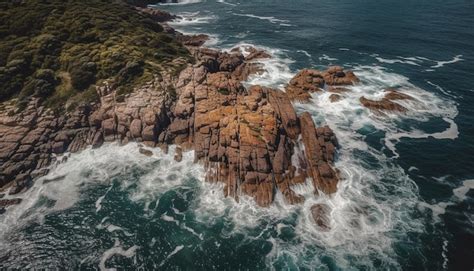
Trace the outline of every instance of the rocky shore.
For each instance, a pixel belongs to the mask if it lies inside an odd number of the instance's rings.
[[[13,104],[4,103],[0,112],[0,175],[1,197],[7,192],[11,195],[17,194],[29,188],[34,180],[48,172],[47,167],[65,152],[75,153],[89,147],[98,148],[105,142],[119,141],[122,145],[132,141],[151,147],[161,147],[165,149],[170,144],[178,144],[180,150],[194,150],[196,162],[205,165],[207,182],[224,182],[224,194],[237,200],[242,195],[252,196],[259,206],[268,206],[273,202],[276,191],[280,191],[289,205],[304,202],[305,198],[292,190],[292,185],[304,183],[307,178],[311,179],[315,193],[333,194],[340,179],[334,164],[338,145],[336,137],[328,126],[316,127],[309,113],[297,114],[292,105],[293,101],[306,102],[311,98],[311,93],[317,91],[332,91],[331,100],[336,101],[342,98],[345,86],[357,83],[358,79],[355,74],[340,67],[330,67],[327,71],[301,70],[288,84],[285,91],[258,86],[244,87],[242,82],[252,75],[262,72],[263,67],[258,63],[259,59],[271,57],[268,53],[254,48],[235,48],[228,52],[201,47],[207,38],[205,35],[191,36],[182,35],[164,24],[164,28],[173,33],[187,47],[195,59],[195,63],[174,63],[178,65],[187,65],[179,74],[165,73],[158,75],[151,81],[134,89],[132,93],[122,96],[107,82],[96,89],[100,99],[100,103],[79,105],[73,112],[58,114],[42,105],[38,99],[32,99],[24,110],[19,112]],[[392,90],[383,101],[372,101],[361,97],[361,103],[370,109],[404,111],[402,107],[392,100],[410,99]],[[331,210],[325,205],[314,205],[311,210],[316,224],[324,228],[328,227],[327,213]],[[139,7],[137,11],[153,14],[156,21],[162,23],[175,18],[165,12]],[[11,198],[0,200],[0,210],[19,201]],[[302,152],[295,152],[296,145],[301,146]],[[148,155],[147,149],[143,149],[142,154]],[[181,160],[178,152],[176,159]]]

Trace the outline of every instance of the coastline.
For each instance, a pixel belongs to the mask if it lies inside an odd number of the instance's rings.
[[[98,37],[80,44],[60,37],[62,56],[72,56],[74,60],[56,59],[62,66],[41,74],[34,71],[24,77],[24,87],[53,73],[55,92],[46,96],[21,90],[7,103],[0,88],[0,182],[10,182],[0,189],[0,266],[18,268],[72,266],[79,268],[188,268],[195,265],[212,269],[310,269],[315,268],[371,270],[384,269],[458,269],[469,262],[469,224],[472,199],[469,152],[472,141],[469,131],[471,82],[460,77],[459,71],[469,72],[472,54],[444,40],[418,51],[419,42],[434,37],[422,32],[417,40],[407,37],[405,48],[389,42],[398,32],[386,32],[354,15],[365,6],[346,1],[326,7],[332,14],[328,14],[309,1],[297,6],[282,1],[273,7],[246,2],[201,1],[197,4],[184,1],[179,5],[150,5],[159,9],[143,9],[126,5],[110,6],[109,17],[119,29],[138,29],[119,37],[114,27],[105,33],[96,30],[106,23],[85,7],[81,16],[100,19],[92,29],[74,37]],[[91,61],[97,63],[96,79],[88,89],[72,89],[67,93],[97,96],[92,102],[76,96],[55,102],[62,107],[51,107],[51,99],[64,90],[66,76]],[[5,82],[6,65],[24,49],[17,47],[8,59],[0,53],[0,82]],[[95,52],[105,55],[115,53],[126,57],[124,61],[112,62],[86,50],[98,47],[97,41],[108,41]],[[406,18],[401,26],[437,25],[435,21],[418,22],[403,14],[389,14],[387,18]],[[73,8],[69,17],[49,21],[68,25],[77,15]],[[333,14],[356,21],[349,26],[330,19]],[[104,73],[103,65],[119,67],[115,73]],[[13,33],[0,43],[0,49],[16,38]],[[355,24],[363,36],[351,36]],[[36,33],[48,34],[51,28],[47,27]],[[455,46],[441,51],[442,43]],[[89,4],[97,9],[108,4]],[[82,5],[77,2],[60,10]],[[133,68],[143,66],[144,74]],[[157,36],[145,29],[156,29]],[[353,7],[341,10],[340,5]],[[121,14],[121,20],[111,14]]]
[[[31,101],[25,110],[10,117],[8,105],[1,118],[3,147],[2,154],[3,190],[13,195],[29,189],[34,179],[44,175],[48,172],[47,166],[55,160],[57,154],[78,152],[90,146],[97,149],[105,142],[117,141],[123,145],[131,141],[142,142],[145,146],[166,148],[167,144],[179,144],[184,150],[195,149],[195,160],[205,164],[208,172],[207,180],[213,182],[225,182],[224,194],[238,199],[240,192],[254,197],[258,205],[267,206],[273,201],[275,189],[280,190],[290,204],[300,203],[305,199],[291,190],[291,186],[305,181],[306,176],[313,178],[314,192],[334,193],[339,179],[334,163],[337,141],[329,127],[316,128],[309,115],[297,116],[290,100],[302,100],[296,95],[290,99],[283,91],[255,86],[245,88],[242,84],[250,75],[261,72],[262,66],[257,60],[272,57],[267,53],[254,48],[234,48],[230,53],[201,47],[208,37],[204,35],[185,36],[164,23],[176,17],[160,10],[137,7],[137,11],[151,14],[156,21],[161,23],[166,32],[172,34],[189,49],[197,64],[189,65],[178,75],[166,74],[136,89],[124,98],[116,96],[116,91],[107,84],[96,89],[101,103],[80,105],[75,111],[64,116],[56,116],[50,111],[41,106],[38,100]],[[346,78],[341,67],[327,71],[326,77],[319,82],[321,89],[326,85],[347,85],[357,81],[356,77],[350,73],[345,81],[337,82],[331,78]],[[297,85],[310,77],[306,74],[299,74],[292,84],[292,91],[308,93],[305,85]],[[308,152],[295,154],[293,150],[302,127],[302,141]],[[292,164],[294,154],[307,168]],[[19,202],[14,200],[2,200],[3,207]],[[300,121],[306,124],[300,127]]]
[[[96,89],[100,102],[92,104],[81,104],[74,111],[63,116],[58,116],[40,104],[39,99],[33,99],[21,113],[10,115],[14,108],[7,105],[0,118],[3,145],[0,158],[6,162],[2,164],[2,190],[13,196],[27,190],[35,179],[48,173],[48,166],[64,153],[76,153],[89,147],[98,148],[105,142],[118,142],[123,145],[135,141],[150,147],[159,147],[166,151],[168,145],[175,144],[179,145],[176,160],[180,161],[181,151],[186,150],[195,150],[195,161],[205,165],[207,181],[225,183],[224,194],[238,200],[240,193],[253,197],[259,206],[269,206],[273,201],[276,190],[280,190],[288,204],[298,204],[304,202],[304,197],[294,192],[291,187],[306,182],[307,177],[312,180],[314,194],[323,193],[328,195],[336,192],[340,174],[334,166],[338,141],[329,126],[316,127],[309,113],[297,115],[292,103],[297,102],[304,103],[309,101],[313,92],[327,91],[332,103],[344,98],[340,95],[349,90],[343,86],[350,86],[360,81],[354,73],[337,66],[330,67],[325,71],[302,69],[285,87],[285,91],[255,85],[245,87],[242,83],[252,76],[264,72],[262,62],[272,57],[268,52],[249,46],[235,47],[227,51],[207,48],[203,45],[209,38],[206,34],[185,35],[166,24],[178,17],[155,8],[145,8],[136,6],[137,12],[149,15],[188,49],[194,59],[194,65],[177,58],[170,67],[183,67],[181,72],[176,73],[174,68],[123,96],[106,81]],[[407,111],[404,107],[393,101],[410,100],[411,96],[389,89],[382,100],[374,101],[362,97],[360,103],[381,115],[386,111]],[[327,215],[331,211],[327,205],[315,205],[311,207],[316,224],[323,228],[329,228]],[[2,208],[19,203],[19,198],[0,200]],[[295,152],[295,145],[301,145],[303,151]],[[141,154],[150,155],[148,151],[140,149]]]

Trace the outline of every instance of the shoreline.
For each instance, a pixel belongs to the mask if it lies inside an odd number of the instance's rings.
[[[270,88],[255,86],[244,87],[242,83],[252,75],[262,73],[263,66],[258,62],[272,57],[269,53],[252,47],[243,48],[235,47],[228,52],[202,47],[209,36],[202,34],[189,36],[180,33],[165,23],[177,17],[154,8],[135,7],[137,11],[151,14],[162,25],[166,32],[172,34],[187,47],[193,56],[195,64],[180,63],[178,58],[176,65],[188,65],[178,75],[164,74],[145,84],[124,97],[118,96],[115,89],[106,84],[96,89],[101,103],[80,106],[73,112],[65,116],[55,116],[39,104],[38,100],[30,102],[27,108],[17,116],[8,116],[5,109],[0,119],[0,124],[8,129],[1,138],[10,143],[2,151],[2,157],[16,161],[14,165],[4,164],[2,168],[7,178],[2,181],[2,190],[14,195],[28,189],[36,178],[48,174],[46,167],[53,162],[57,154],[78,152],[90,146],[97,149],[105,142],[118,142],[122,145],[132,141],[165,149],[172,143],[181,146],[177,151],[194,149],[196,162],[203,163],[207,171],[206,180],[212,182],[223,182],[225,186],[223,193],[237,200],[241,193],[253,197],[259,206],[268,206],[273,202],[276,189],[280,191],[289,205],[304,202],[304,197],[294,192],[290,186],[306,182],[307,178],[311,178],[315,193],[331,194],[336,191],[340,176],[334,165],[338,143],[333,132],[328,126],[316,127],[310,115],[305,113],[298,116],[292,104],[293,101],[308,102],[311,92],[322,91],[331,91],[331,100],[336,101],[341,98],[340,93],[346,91],[343,86],[359,82],[354,74],[339,67],[331,67],[325,72],[305,69],[299,72],[286,86],[286,92]],[[323,229],[330,227],[326,215],[331,211],[327,205],[314,205],[311,209],[315,223]],[[295,153],[296,144],[303,145],[306,151]],[[17,202],[4,200],[0,207],[4,208]],[[384,107],[374,102],[376,110],[384,110]],[[140,153],[148,155],[146,151]]]

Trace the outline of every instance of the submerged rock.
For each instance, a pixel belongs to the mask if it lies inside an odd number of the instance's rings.
[[[385,111],[402,112],[406,112],[407,110],[406,108],[399,104],[389,99],[385,98],[384,98],[380,100],[371,100],[364,97],[359,98],[361,104],[365,107],[375,111]]]
[[[19,198],[15,198],[13,199],[0,199],[0,209],[4,209],[4,208],[9,206],[16,205],[20,204],[22,201],[23,200]]]
[[[342,96],[337,94],[331,94],[329,97],[330,101],[333,103],[338,101],[342,99]]]
[[[319,229],[323,231],[329,231],[330,229],[330,211],[331,211],[330,207],[326,204],[315,204],[310,207],[311,215],[311,216],[314,222]]]
[[[149,150],[143,148],[139,148],[139,153],[140,153],[144,155],[149,157],[153,156],[153,152]]]

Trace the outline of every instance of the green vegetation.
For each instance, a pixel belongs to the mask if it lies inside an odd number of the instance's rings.
[[[230,91],[226,88],[220,88],[217,90],[220,94],[225,95],[230,95]]]
[[[138,13],[124,1],[111,1],[91,0],[85,1],[41,0],[11,1],[0,1],[0,101],[17,98],[19,108],[32,96],[43,98],[47,106],[59,107],[72,98],[74,102],[91,101],[97,98],[92,87],[105,79],[109,79],[122,95],[132,91],[133,87],[152,79],[154,74],[159,74],[167,62],[179,57],[190,59],[189,52],[171,36],[163,32],[162,27],[146,15]]]

